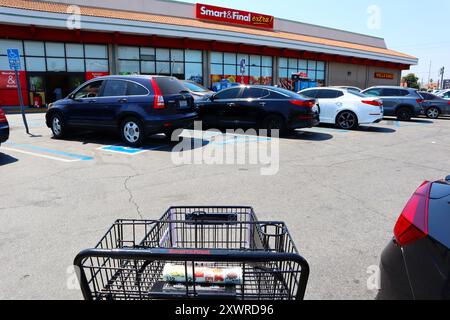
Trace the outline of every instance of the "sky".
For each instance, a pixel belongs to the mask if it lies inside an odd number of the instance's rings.
[[[384,38],[389,49],[398,51],[415,56],[419,58],[419,64],[403,74],[414,72],[426,84],[430,78],[436,82],[439,78],[439,71],[442,67],[446,67],[444,79],[450,79],[450,39],[448,35],[448,31],[450,12],[450,0],[429,0],[425,1],[409,0],[316,0],[201,0],[178,0],[183,2],[202,3],[272,15],[276,17],[370,35]]]

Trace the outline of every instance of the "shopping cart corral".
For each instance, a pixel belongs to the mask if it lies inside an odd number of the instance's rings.
[[[95,248],[82,251],[74,260],[84,298],[90,300],[137,300],[160,299],[225,299],[248,300],[295,300],[304,298],[309,275],[309,264],[299,253],[284,222],[268,222],[258,221],[253,209],[249,207],[171,207],[160,220],[117,220]]]

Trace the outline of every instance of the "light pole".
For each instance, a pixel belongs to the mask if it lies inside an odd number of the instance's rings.
[[[444,79],[445,67],[442,67],[440,70],[440,74],[441,80],[440,85],[440,89],[444,89],[444,83],[443,85]]]

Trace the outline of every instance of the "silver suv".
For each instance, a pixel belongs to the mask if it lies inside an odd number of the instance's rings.
[[[380,97],[383,102],[385,116],[395,116],[402,121],[409,121],[412,117],[417,117],[424,114],[423,104],[424,100],[423,98],[416,89],[392,86],[375,86],[362,91],[363,94],[374,97]]]

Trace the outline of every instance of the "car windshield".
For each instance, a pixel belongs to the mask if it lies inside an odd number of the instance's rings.
[[[188,81],[184,81],[183,83],[186,88],[193,92],[208,92],[211,91],[201,85],[199,84]]]

